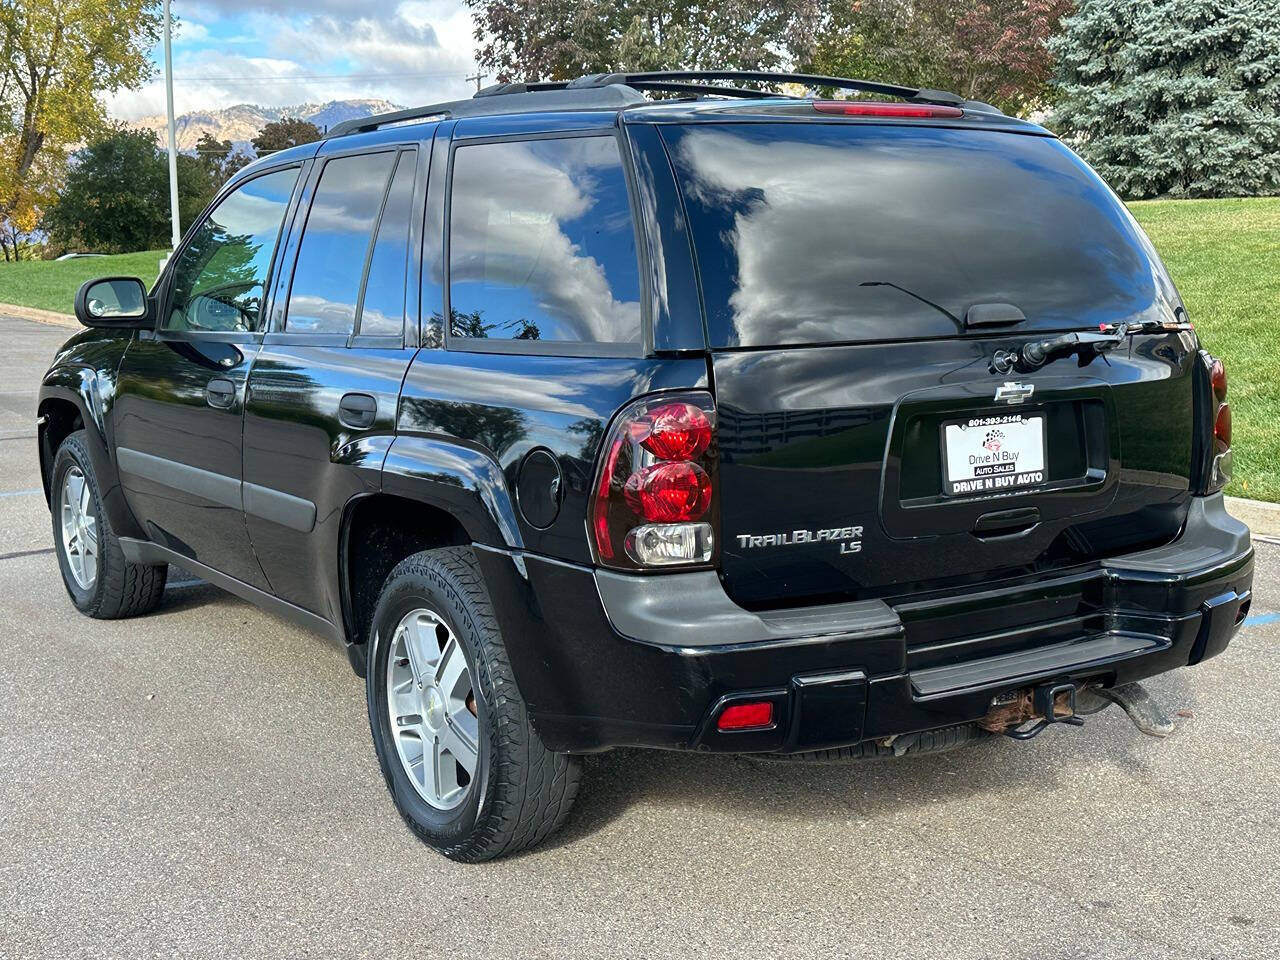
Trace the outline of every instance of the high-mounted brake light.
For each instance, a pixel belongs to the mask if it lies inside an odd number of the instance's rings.
[[[693,392],[643,399],[628,406],[615,419],[604,442],[590,508],[590,531],[600,563],[625,570],[709,563],[713,559],[716,542],[716,481],[719,457],[715,444],[715,405],[709,394]]]
[[[836,101],[813,101],[813,107],[817,112],[833,115],[902,118],[959,118],[964,116],[964,111],[960,108],[951,106],[871,101]]]

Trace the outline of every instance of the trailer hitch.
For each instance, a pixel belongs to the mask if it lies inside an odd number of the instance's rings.
[[[1078,727],[1084,725],[1084,719],[1077,714],[1076,703],[1077,688],[1072,682],[1059,684],[1046,684],[1033,688],[1031,695],[1031,704],[1036,720],[1030,727],[1019,725],[1003,730],[1004,735],[1017,740],[1029,740],[1037,736],[1053,723],[1062,723]]]

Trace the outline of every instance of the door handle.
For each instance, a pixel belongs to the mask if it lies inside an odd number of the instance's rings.
[[[345,425],[354,429],[365,429],[372,426],[375,420],[377,404],[376,399],[372,396],[360,393],[348,393],[342,397],[339,406],[339,420]]]
[[[227,408],[233,405],[236,395],[236,386],[231,380],[223,378],[214,378],[208,382],[206,389],[206,401],[211,406],[221,408]]]
[[[972,528],[972,533],[980,539],[992,540],[1020,535],[1027,532],[1040,522],[1040,510],[1036,507],[1025,507],[987,513],[979,517]]]

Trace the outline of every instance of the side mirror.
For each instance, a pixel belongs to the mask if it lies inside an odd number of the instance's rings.
[[[148,328],[155,325],[148,302],[146,287],[140,279],[129,277],[113,277],[87,281],[80,287],[75,300],[75,314],[80,323],[87,327],[126,328]]]

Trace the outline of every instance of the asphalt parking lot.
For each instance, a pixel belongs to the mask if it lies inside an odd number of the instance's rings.
[[[1259,542],[1254,614],[1223,657],[1152,681],[1150,690],[1181,718],[1167,741],[1145,738],[1115,709],[1024,744],[995,738],[947,755],[858,764],[815,765],[631,751],[588,758],[583,791],[567,828],[540,850],[479,868],[455,865],[420,845],[400,821],[384,790],[369,740],[362,688],[336,647],[181,574],[157,614],[134,621],[94,622],[75,613],[59,581],[34,449],[34,409],[39,378],[68,329],[0,318],[0,957],[540,957],[811,956],[994,958],[1280,957],[1280,750],[1277,746],[1280,644],[1280,547]]]

